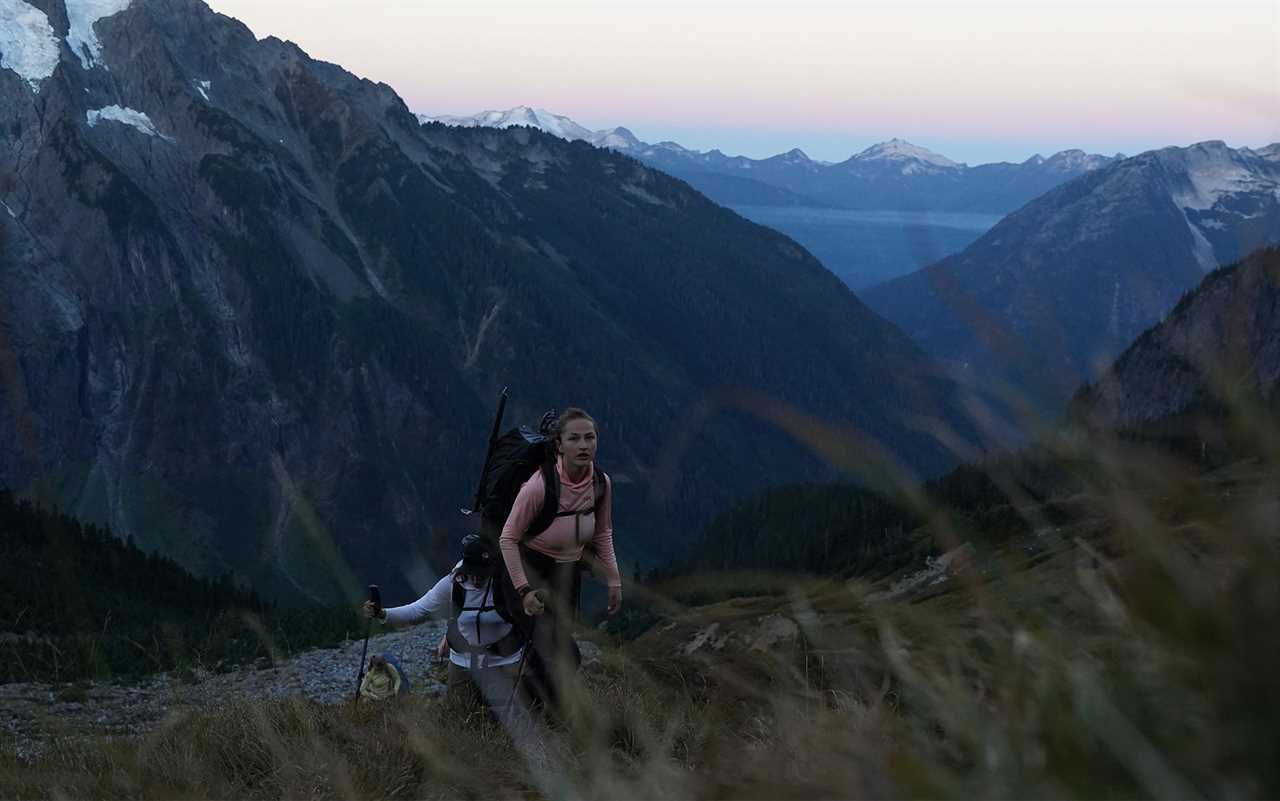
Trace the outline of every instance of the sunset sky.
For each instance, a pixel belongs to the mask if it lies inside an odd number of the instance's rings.
[[[645,141],[675,140],[688,147],[762,157],[800,146],[813,158],[840,160],[875,142],[898,136],[970,164],[1024,158],[1072,147],[1111,154],[1212,139],[1252,148],[1280,140],[1280,2],[1029,2],[833,2],[829,0],[662,0],[594,2],[442,2],[438,0],[208,0],[213,8],[242,20],[258,35],[292,39],[313,56],[394,87],[413,111],[430,114],[466,114],[521,105],[540,106],[594,129],[624,125]]]

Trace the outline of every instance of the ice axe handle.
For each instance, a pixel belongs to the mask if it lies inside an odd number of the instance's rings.
[[[370,601],[374,604],[374,616],[379,617],[382,611],[382,605],[379,587],[375,584],[371,584],[368,588]]]
[[[500,434],[502,422],[508,397],[508,388],[504,387],[499,396],[497,408],[491,431],[484,463],[473,502],[471,513],[479,512],[484,491],[484,480],[490,466],[495,446]]]

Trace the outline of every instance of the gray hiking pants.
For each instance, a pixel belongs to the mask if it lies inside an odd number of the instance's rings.
[[[523,688],[513,694],[519,672],[518,663],[496,667],[470,670],[450,662],[448,676],[448,693],[476,706],[487,706],[504,726],[510,726],[528,707]]]

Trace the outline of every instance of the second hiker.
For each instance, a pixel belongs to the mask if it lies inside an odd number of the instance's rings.
[[[487,703],[501,721],[509,723],[523,705],[523,694],[515,691],[525,639],[506,614],[502,580],[495,580],[499,556],[481,536],[473,534],[463,538],[462,558],[451,572],[440,578],[428,592],[411,604],[383,609],[377,619],[392,625],[411,625],[431,616],[449,618],[446,638],[449,650],[449,692]],[[366,617],[373,617],[376,611],[372,601],[366,601],[361,609]]]

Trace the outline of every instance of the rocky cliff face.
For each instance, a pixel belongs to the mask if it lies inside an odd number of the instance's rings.
[[[1265,249],[1234,265],[1215,271],[1181,301],[1166,319],[1142,335],[1095,384],[1080,392],[1073,401],[1074,414],[1110,428],[1131,429],[1193,411],[1229,408],[1251,398],[1273,398],[1280,375],[1280,250]]]
[[[1134,337],[1156,322],[1211,269],[1238,259],[1256,247],[1280,240],[1280,163],[1274,147],[1263,150],[1232,149],[1217,141],[1150,152],[1093,171],[1048,193],[1008,216],[966,250],[924,269],[861,293],[870,306],[908,332],[926,351],[954,365],[961,373],[986,384],[1001,379],[1056,410],[1082,380],[1097,375]]]
[[[650,555],[738,495],[783,478],[825,475],[815,456],[734,402],[736,388],[865,432],[919,471],[936,472],[951,459],[921,421],[964,429],[951,386],[901,333],[875,316],[795,243],[717,207],[685,186],[624,156],[528,130],[453,129],[419,122],[390,87],[362,80],[274,38],[257,41],[246,27],[192,0],[38,0],[22,6],[24,25],[0,46],[0,237],[0,482],[41,494],[204,572],[235,571],[269,591],[314,597],[353,593],[372,575],[410,585],[441,564],[480,465],[492,399],[504,384],[514,387],[513,418],[534,419],[545,407],[583,404],[603,421],[603,464],[617,476],[621,551]]]

